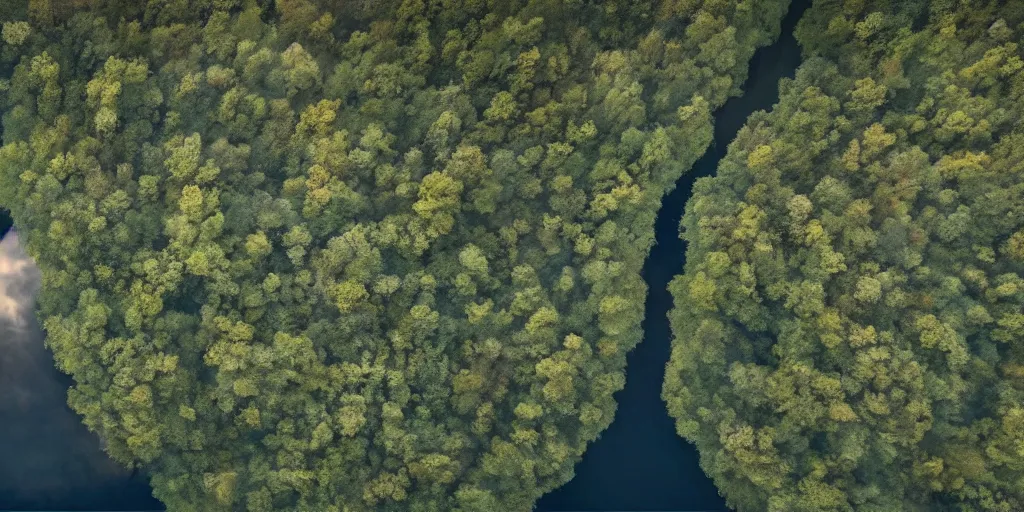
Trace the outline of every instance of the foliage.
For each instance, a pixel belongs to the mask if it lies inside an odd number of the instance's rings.
[[[670,285],[677,304],[670,315],[676,339],[663,393],[681,435],[697,444],[704,466],[733,507],[742,510],[797,511],[850,510],[1024,510],[1024,280],[1024,130],[1024,59],[1019,43],[1024,10],[1015,2],[949,2],[818,1],[797,29],[807,59],[794,80],[783,81],[780,101],[771,113],[755,113],[735,140],[716,177],[698,181],[681,226],[689,244],[685,273]]]
[[[4,4],[0,54],[4,141],[0,154],[0,203],[9,206],[44,276],[39,308],[59,367],[75,378],[68,402],[104,440],[112,457],[150,469],[156,495],[173,510],[528,510],[539,495],[567,481],[587,444],[609,425],[615,411],[612,394],[624,384],[625,354],[639,342],[645,288],[639,272],[653,239],[653,220],[661,198],[706,148],[711,138],[710,111],[738,92],[751,54],[775,36],[786,2],[525,0],[504,2],[429,0],[334,2],[323,0],[30,0]]]

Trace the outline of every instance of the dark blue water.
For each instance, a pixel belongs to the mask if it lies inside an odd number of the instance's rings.
[[[771,108],[778,98],[777,84],[780,77],[792,77],[799,62],[799,49],[792,35],[794,25],[811,0],[795,0],[784,22],[779,42],[754,54],[744,96],[731,99],[716,114],[714,144],[664,200],[656,225],[656,242],[643,271],[649,287],[643,342],[628,357],[627,384],[616,396],[619,406],[615,420],[598,441],[592,443],[576,470],[576,477],[561,488],[543,497],[536,507],[540,511],[674,510],[725,510],[724,502],[711,481],[701,472],[695,448],[679,437],[660,397],[665,365],[670,356],[670,331],[666,315],[672,303],[666,284],[683,268],[685,245],[678,237],[678,226],[695,178],[713,174],[728,145],[752,111]],[[51,354],[43,347],[41,331],[34,322],[16,328],[0,321],[0,510],[159,510],[162,505],[151,497],[146,476],[121,468],[105,457],[97,438],[89,432],[65,403],[65,393],[71,379],[54,368]],[[0,211],[0,235],[7,233],[12,224],[6,212]]]
[[[2,239],[12,227],[13,221],[8,211],[6,210],[0,209],[0,239]]]

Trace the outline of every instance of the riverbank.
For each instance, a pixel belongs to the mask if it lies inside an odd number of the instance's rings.
[[[540,499],[535,510],[547,512],[581,510],[726,510],[725,504],[711,480],[701,470],[695,447],[678,436],[661,396],[664,373],[671,351],[671,334],[667,314],[673,302],[667,284],[683,269],[686,245],[678,236],[678,227],[695,179],[714,174],[730,143],[752,112],[771,109],[779,99],[778,82],[783,77],[793,77],[800,62],[800,50],[793,33],[797,22],[810,5],[810,0],[795,0],[783,21],[779,39],[772,45],[759,49],[753,57],[743,95],[731,99],[715,113],[715,139],[705,154],[677,183],[675,190],[664,198],[656,223],[656,244],[647,259],[643,273],[648,286],[643,340],[628,357],[626,386],[615,396],[619,405],[614,422],[589,448],[577,466],[575,479]]]

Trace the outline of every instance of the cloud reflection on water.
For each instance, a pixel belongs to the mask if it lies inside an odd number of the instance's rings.
[[[16,233],[11,232],[0,241],[0,509],[153,509],[159,505],[151,499],[146,481],[110,460],[101,449],[98,438],[89,432],[77,416],[66,404],[66,390],[72,381],[54,368],[52,356],[44,346],[44,335],[34,314],[35,298],[39,288],[40,272],[21,247]]]

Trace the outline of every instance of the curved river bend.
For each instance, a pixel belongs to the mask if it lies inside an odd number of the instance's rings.
[[[683,269],[686,245],[678,236],[679,224],[695,179],[713,174],[731,142],[751,114],[758,110],[770,110],[778,100],[778,81],[784,77],[792,78],[800,61],[800,49],[793,35],[796,23],[810,4],[810,0],[794,0],[783,22],[779,39],[773,45],[759,49],[752,59],[743,95],[729,100],[715,115],[715,131],[712,146],[677,183],[675,190],[664,198],[656,222],[656,241],[643,270],[648,289],[644,326],[644,339],[628,357],[626,386],[616,396],[618,408],[612,425],[587,449],[572,481],[543,497],[536,506],[538,511],[663,510],[726,510],[725,504],[711,480],[702,472],[695,447],[679,437],[661,396],[663,376],[671,351],[671,334],[667,314],[673,302],[667,284]]]

